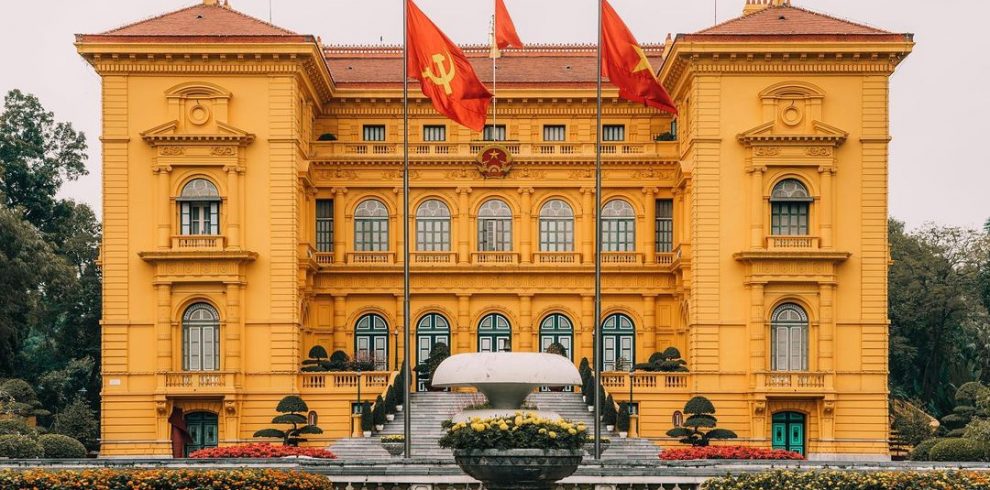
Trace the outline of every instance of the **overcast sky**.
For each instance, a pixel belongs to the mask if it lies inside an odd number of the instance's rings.
[[[990,97],[986,88],[990,81],[990,61],[985,52],[990,0],[793,0],[795,5],[898,32],[915,32],[916,49],[893,77],[891,87],[891,127],[893,138],[890,156],[891,214],[915,227],[926,221],[977,227],[990,217],[990,158],[985,139],[990,137]],[[90,144],[89,175],[66,186],[63,195],[91,204],[100,212],[99,78],[74,51],[73,33],[95,33],[192,4],[198,0],[4,0],[0,23],[0,45],[5,55],[0,72],[0,92],[17,88],[37,95],[48,109],[87,134]],[[271,17],[275,24],[303,33],[321,36],[326,44],[398,43],[401,38],[401,0],[230,0],[233,8],[263,19]],[[572,43],[595,41],[595,0],[505,0],[524,42]],[[610,0],[640,42],[662,42],[667,33],[694,32],[716,21],[715,0]],[[457,43],[487,43],[491,0],[418,0],[418,4]],[[740,14],[745,0],[717,0],[717,21],[723,21]]]

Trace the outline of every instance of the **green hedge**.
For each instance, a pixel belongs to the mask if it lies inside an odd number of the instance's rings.
[[[987,461],[990,456],[990,445],[976,440],[957,438],[944,439],[935,444],[929,451],[928,459],[931,461],[946,462],[972,462]]]
[[[70,437],[59,434],[46,434],[38,437],[38,442],[42,447],[44,451],[44,457],[50,459],[77,459],[86,457],[86,449],[82,443]]]
[[[312,490],[332,490],[331,482],[324,476],[293,472],[269,470],[218,470],[204,471],[182,470],[156,470],[130,471],[102,469],[82,471],[55,471],[29,470],[21,472],[0,471],[0,489],[26,488],[36,490],[89,490],[93,489],[112,490],[185,490],[198,489],[221,490],[247,489]]]
[[[910,461],[929,461],[929,454],[931,450],[935,445],[943,440],[939,438],[930,438],[932,439],[927,439],[917,444],[912,450],[910,454]]]
[[[28,436],[22,435],[0,435],[0,457],[16,459],[25,459],[40,458],[44,456],[44,451],[41,445],[34,439]]]
[[[845,472],[833,471],[807,472],[776,471],[718,478],[709,481],[703,486],[703,490],[794,490],[798,489],[821,490],[917,490],[925,489],[954,490],[985,490],[990,487],[990,474],[971,472]]]

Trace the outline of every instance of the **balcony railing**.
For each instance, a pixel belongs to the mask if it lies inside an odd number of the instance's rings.
[[[534,255],[534,262],[538,264],[577,264],[581,262],[581,255],[576,252],[536,252]]]
[[[225,246],[225,237],[221,235],[178,235],[172,237],[172,250],[223,250]]]
[[[601,260],[603,264],[643,264],[643,258],[642,254],[635,252],[603,252],[602,254]]]
[[[352,252],[347,254],[347,264],[374,264],[376,265],[391,264],[395,263],[395,254],[392,252]]]
[[[634,391],[647,392],[680,390],[688,388],[690,373],[642,372],[634,372],[632,376],[632,387]],[[629,392],[630,373],[620,371],[602,372],[602,384],[609,391],[615,393]]]
[[[388,385],[392,373],[387,371],[375,371],[371,372],[323,372],[301,373],[301,385],[303,389],[314,390],[357,390],[360,385],[360,390],[370,393],[383,391]]]
[[[546,142],[528,143],[513,141],[504,141],[497,143],[516,157],[551,157],[558,156],[570,158],[576,155],[595,156],[595,143],[550,143]],[[317,159],[352,156],[356,157],[392,155],[401,157],[401,143],[357,143],[323,141],[313,143]],[[678,158],[678,143],[676,142],[608,143],[602,145],[602,153],[606,159],[610,158],[615,159],[634,155],[638,155],[674,159]],[[476,141],[459,143],[447,142],[434,142],[412,143],[409,151],[413,156],[458,157],[473,157],[493,143]]]
[[[456,252],[445,251],[431,252],[417,251],[411,253],[411,263],[416,264],[456,264]]]
[[[819,249],[819,238],[810,236],[771,236],[767,238],[767,250],[815,250]]]
[[[765,372],[757,373],[759,386],[761,390],[778,391],[818,391],[829,388],[831,374],[823,372],[772,372]]]
[[[518,264],[519,260],[518,252],[474,252],[472,255],[472,262],[476,264],[494,264],[505,265]]]
[[[318,265],[324,266],[328,265],[332,265],[334,262],[334,252],[317,252],[315,255],[315,259]]]
[[[199,372],[170,372],[162,374],[159,384],[169,393],[212,393],[230,391],[234,390],[234,373],[217,371],[203,371]]]
[[[655,258],[657,264],[664,265],[670,265],[674,262],[675,254],[672,252],[657,252]]]

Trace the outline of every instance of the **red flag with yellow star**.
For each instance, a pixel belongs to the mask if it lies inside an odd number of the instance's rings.
[[[476,131],[481,131],[484,127],[492,95],[480,81],[468,59],[457,45],[450,41],[424,13],[411,0],[407,0],[407,37],[406,42],[408,57],[407,68],[410,76],[419,80],[423,92],[432,102],[436,110],[456,122]]]
[[[606,77],[619,88],[619,96],[624,99],[640,103],[675,114],[677,110],[669,95],[659,82],[646,55],[628,28],[608,2],[603,0],[602,5],[602,47],[602,75]]]

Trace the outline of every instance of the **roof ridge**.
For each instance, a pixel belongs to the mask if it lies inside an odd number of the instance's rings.
[[[129,23],[101,33],[98,35],[128,35],[118,33],[132,27],[162,19],[166,17],[171,16],[199,8],[209,8],[220,9],[243,18],[270,28],[280,32],[285,35],[300,36],[299,33],[245,13],[235,9],[226,4],[209,4],[200,2],[177,10],[165,12],[160,14],[151,16],[144,19]],[[261,35],[271,35],[269,34],[258,34]]]
[[[109,35],[115,32],[147,22],[153,21],[164,17],[170,15],[186,11],[204,5],[200,2],[177,10],[165,12],[156,15],[152,15],[142,19],[131,22],[103,32],[97,35]]]
[[[878,33],[887,34],[897,34],[891,31],[888,31],[861,21],[854,20],[830,14],[814,11],[800,6],[788,5],[789,8],[800,10],[812,14],[828,18],[837,21],[874,30]]]
[[[812,15],[824,18],[854,26],[871,30],[878,34],[894,34],[893,32],[887,31],[868,24],[812,10],[790,4],[785,5],[772,5],[760,11],[735,17],[696,32],[693,34],[709,34],[723,27],[740,22],[742,22],[762,16],[769,16],[773,12],[783,9],[790,9],[797,10]]]

